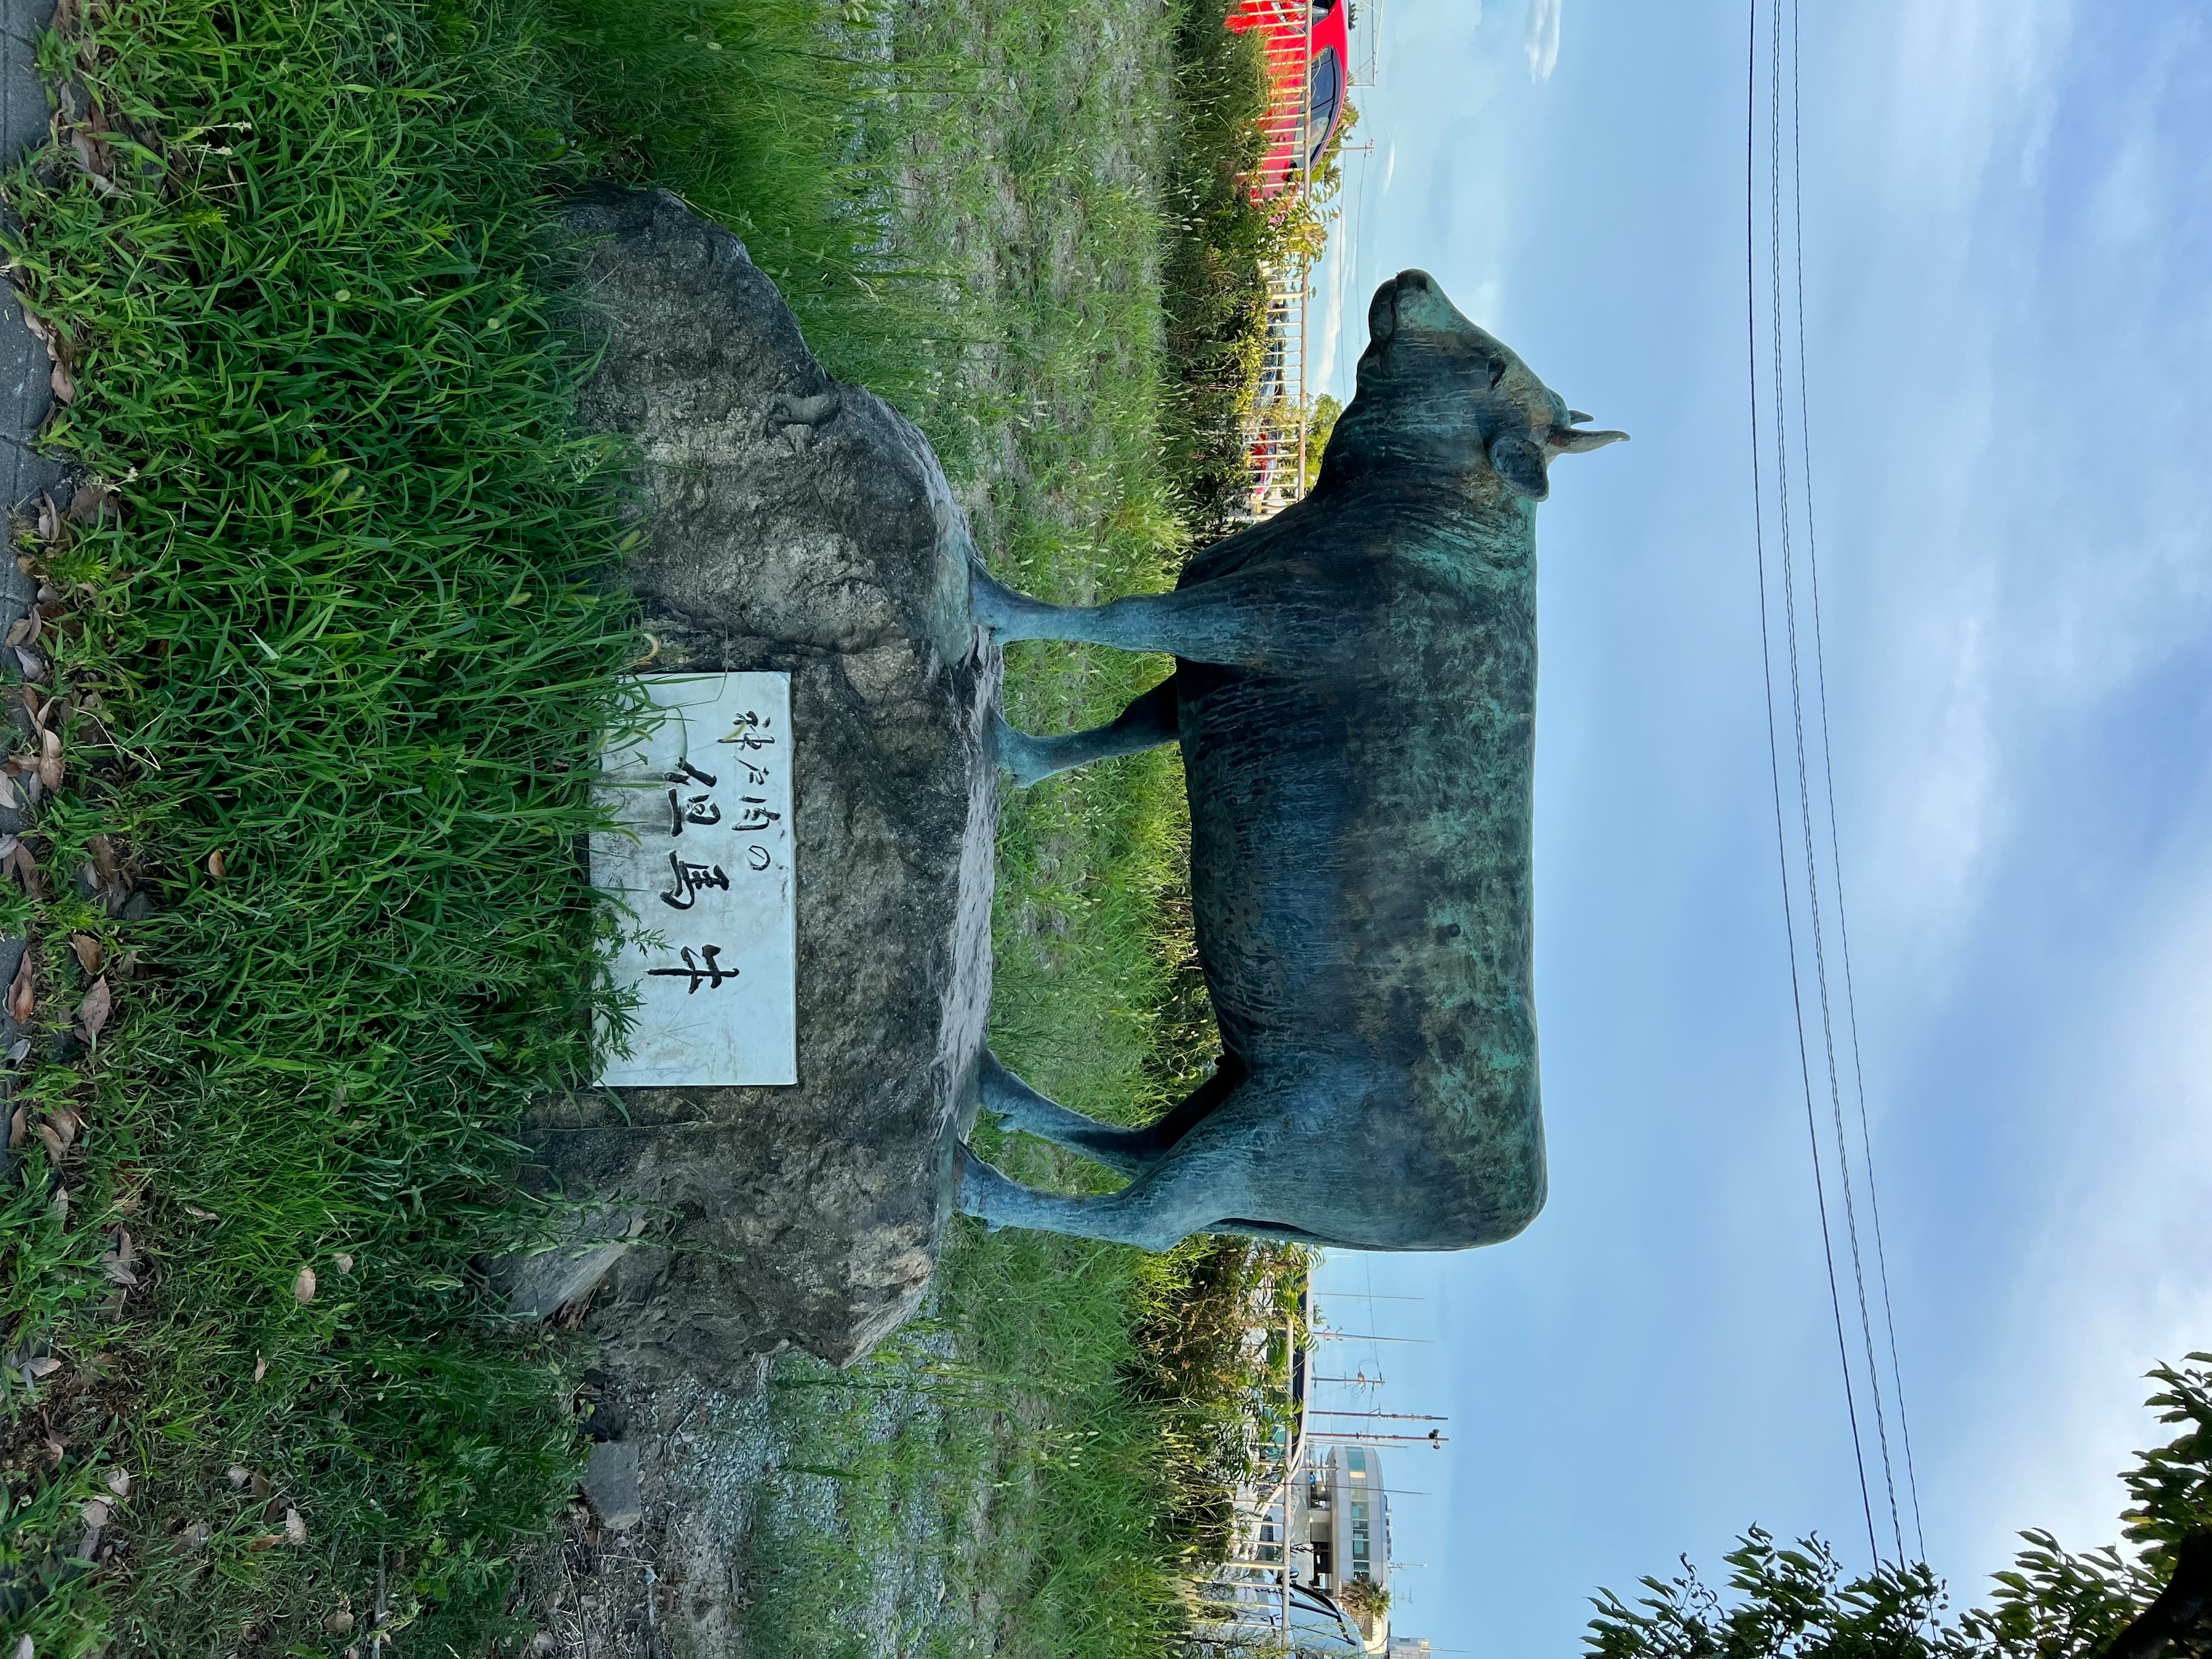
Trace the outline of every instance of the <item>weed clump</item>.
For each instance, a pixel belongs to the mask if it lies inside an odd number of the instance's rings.
[[[477,1650],[497,1626],[516,1548],[544,1531],[574,1476],[570,1430],[549,1354],[501,1325],[471,1264],[535,1224],[508,1185],[514,1126],[530,1093],[586,1074],[593,1014],[613,1012],[594,967],[610,932],[572,850],[593,822],[586,769],[596,739],[633,717],[617,675],[633,649],[624,605],[593,581],[619,547],[607,449],[569,434],[571,397],[585,368],[548,319],[560,275],[541,236],[546,191],[570,166],[532,15],[503,6],[135,0],[86,9],[40,49],[107,176],[49,150],[7,179],[15,281],[65,354],[75,383],[46,443],[112,496],[112,509],[17,544],[67,619],[51,628],[52,698],[27,693],[70,769],[22,836],[40,870],[28,927],[42,984],[31,1052],[55,1058],[15,1080],[17,1103],[85,1126],[62,1158],[24,1160],[0,1224],[11,1244],[0,1279],[10,1340],[49,1348],[60,1366],[10,1407],[9,1556],[49,1592],[7,1617],[45,1652],[196,1651],[246,1630],[284,1634],[416,1626],[424,1647]],[[83,1563],[76,1520],[48,1500],[117,1470],[131,1479]],[[106,958],[113,1024],[90,1054],[66,1041],[72,1011],[94,976],[78,938]]]

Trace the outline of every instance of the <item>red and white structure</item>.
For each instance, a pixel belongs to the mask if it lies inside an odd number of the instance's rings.
[[[1312,177],[1343,118],[1352,76],[1347,20],[1351,0],[1239,0],[1225,21],[1231,31],[1255,33],[1262,40],[1271,94],[1262,128],[1267,145],[1248,183],[1255,200],[1305,199]],[[1247,437],[1249,483],[1245,509],[1254,520],[1269,516],[1304,494],[1307,467],[1307,342],[1309,267],[1294,259],[1269,273],[1267,342]]]

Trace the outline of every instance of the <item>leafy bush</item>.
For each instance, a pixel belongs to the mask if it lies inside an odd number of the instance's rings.
[[[1755,1527],[1728,1556],[1727,1600],[1686,1563],[1677,1577],[1642,1580],[1646,1594],[1632,1607],[1610,1590],[1601,1591],[1585,1646],[1594,1659],[2077,1659],[2105,1650],[2145,1612],[2181,1565],[2183,1540],[2191,1540],[2199,1573],[2212,1559],[2212,1353],[2197,1352],[2182,1367],[2160,1366],[2151,1375],[2165,1387],[2149,1401],[2165,1422],[2191,1425],[2124,1477],[2135,1502],[2123,1517],[2136,1554],[2107,1547],[2077,1555],[2063,1551],[2047,1532],[2030,1531],[2012,1569],[1998,1573],[1988,1603],[1947,1621],[1944,1585],[1924,1564],[1878,1564],[1873,1571],[1847,1581],[1833,1549],[1816,1538],[1787,1548]],[[2154,1633],[2178,1659],[2200,1659],[2212,1650],[2212,1581],[2185,1586],[2174,1626]]]

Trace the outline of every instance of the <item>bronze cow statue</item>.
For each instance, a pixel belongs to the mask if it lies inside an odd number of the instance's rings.
[[[1376,294],[1354,399],[1340,417],[1310,496],[1193,557],[1174,592],[1081,609],[1048,605],[974,574],[973,614],[998,640],[1075,640],[1174,655],[1176,672],[1104,727],[1048,738],[998,727],[1000,760],[1024,785],[1072,766],[1179,739],[1187,770],[1194,932],[1224,1051],[1210,1080],[1156,1123],[1133,1130],[1095,1121],[1044,1099],[985,1055],[981,1109],[1128,1175],[1127,1187],[1107,1196],[1069,1197],[1025,1188],[959,1148],[958,1202],[988,1224],[1029,1226],[1164,1249],[1195,1231],[1237,1233],[1371,1249],[1454,1249],[1507,1240],[1529,1224],[1547,1196],[1532,975],[1531,855],[1535,661],[1534,524],[1552,459],[1625,437],[1590,429],[1507,348],[1463,317],[1425,272],[1407,270]]]

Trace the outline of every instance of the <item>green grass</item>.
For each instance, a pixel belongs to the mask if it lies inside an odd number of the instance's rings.
[[[1179,179],[1248,232],[1253,217],[1212,145],[1237,146],[1248,109],[1235,52],[1179,76],[1177,58],[1219,9],[1169,15],[1128,0],[1049,8],[1014,0],[928,0],[823,33],[816,9],[568,0],[567,29],[609,52],[585,83],[592,139],[626,176],[664,184],[737,229],[786,292],[824,362],[884,392],[927,433],[996,568],[1023,588],[1071,603],[1168,586],[1188,546],[1193,495],[1170,431],[1185,364],[1162,273],[1206,270],[1229,289],[1183,312],[1249,322],[1251,249],[1208,263],[1184,244],[1198,218],[1170,198]],[[933,1314],[849,1381],[803,1358],[778,1366],[769,1424],[781,1474],[761,1493],[744,1562],[752,1651],[791,1657],[982,1653],[1097,1659],[1164,1652],[1179,1625],[1184,1551],[1221,1536],[1217,1492],[1252,1406],[1246,1382],[1193,1392],[1182,1379],[1226,1375],[1220,1354],[1166,1378],[1167,1310],[1189,1307],[1203,1248],[1167,1261],[1067,1239],[959,1230],[940,1266]],[[1181,1097],[1212,1057],[1213,1037],[1190,960],[1180,761],[1170,750],[1120,760],[1006,798],[1000,838],[992,1044],[1011,1066],[1056,1099],[1102,1117],[1139,1121]],[[1106,720],[1169,671],[1167,662],[1073,647],[1024,644],[1009,656],[1009,714],[1048,731]],[[1111,1184],[1096,1167],[982,1127],[979,1144],[1021,1179],[1079,1189]],[[817,166],[793,164],[791,146],[813,146]],[[1221,386],[1245,370],[1208,359]]]
[[[75,168],[20,167],[9,182],[18,283],[74,349],[76,399],[52,424],[52,447],[120,490],[124,520],[43,547],[40,567],[76,623],[52,647],[71,707],[56,720],[70,775],[31,839],[54,897],[36,909],[41,1033],[60,1034],[86,988],[70,933],[103,944],[117,1012],[98,1056],[38,1066],[15,1095],[51,1122],[66,1108],[89,1127],[58,1172],[31,1157],[9,1208],[0,1293],[15,1345],[53,1341],[60,1370],[10,1404],[9,1570],[42,1575],[51,1594],[0,1623],[48,1654],[83,1652],[106,1624],[113,1652],[199,1653],[258,1630],[305,1654],[344,1647],[323,1621],[349,1607],[365,1623],[381,1558],[400,1623],[422,1608],[419,1643],[477,1651],[496,1626],[517,1545],[542,1533],[574,1476],[568,1422],[549,1352],[485,1322],[470,1261],[532,1224],[507,1184],[512,1127],[528,1093],[582,1069],[605,930],[570,850],[592,821],[584,770],[595,735],[630,718],[616,674],[634,647],[623,607],[586,584],[617,544],[604,449],[565,436],[577,363],[544,316],[556,278],[532,237],[560,143],[526,15],[482,6],[137,0],[76,43],[46,41],[49,71],[73,68],[106,112],[155,135],[164,173],[101,197]],[[128,1553],[69,1577],[79,1524],[53,1502],[118,1468],[136,1478],[116,1527]],[[158,914],[120,922],[67,885],[100,836]],[[140,1286],[118,1303],[89,1264],[130,1232]],[[64,1440],[60,1486],[40,1482],[47,1433]],[[66,1231],[44,1208],[60,1182],[72,1196]]]
[[[568,434],[576,363],[545,321],[562,283],[537,239],[550,190],[593,172],[666,184],[740,230],[833,371],[883,390],[928,433],[996,566],[1031,591],[1085,602],[1167,585],[1188,541],[1166,402],[1180,362],[1161,289],[1188,227],[1164,208],[1192,94],[1175,78],[1177,21],[1136,1],[921,0],[884,11],[792,0],[707,7],[671,0],[431,1],[134,0],[105,21],[76,71],[167,168],[107,198],[66,167],[10,180],[25,291],[71,349],[79,396],[54,428],[58,450],[118,487],[126,516],[40,554],[76,625],[55,645],[67,779],[30,840],[53,897],[0,900],[33,934],[45,1033],[66,1027],[87,988],[70,936],[100,942],[117,1008],[96,1060],[55,1048],[16,1088],[33,1118],[88,1125],[64,1165],[65,1217],[35,1140],[0,1209],[0,1316],[18,1363],[50,1344],[63,1366],[30,1389],[10,1376],[0,1559],[0,1641],[53,1653],[341,1652],[365,1625],[380,1559],[408,1650],[479,1652],[502,1638],[514,1561],[546,1531],[574,1472],[563,1351],[488,1320],[471,1263],[540,1224],[506,1183],[521,1102],[582,1068],[605,923],[588,907],[573,851],[591,818],[581,771],[596,734],[634,717],[614,688],[631,642],[624,612],[586,582],[616,549],[606,452]],[[948,1246],[933,1318],[849,1382],[787,1364],[772,1402],[784,1468],[751,1547],[757,1652],[850,1651],[866,1610],[887,1606],[915,1651],[1115,1656],[1163,1650],[1188,1533],[1171,1486],[1222,1451],[1220,1413],[1158,1384],[1159,1310],[1188,1297],[1194,1260],[962,1227]],[[1139,1119],[1178,1097],[1212,1053],[1190,965],[1178,762],[1155,752],[1011,799],[1002,824],[993,1043],[1040,1088],[1099,1116]],[[1043,730],[1109,718],[1166,663],[1029,645],[1009,665],[1013,717]],[[99,836],[160,912],[125,923],[66,886]],[[72,1565],[82,1504],[118,1468],[134,1474],[120,1558]],[[989,1153],[1030,1181],[1095,1188],[1102,1171],[985,1129]],[[930,1551],[955,1617],[884,1595],[885,1552]],[[128,1228],[140,1285],[118,1302],[100,1268]]]
[[[1168,586],[1202,519],[1183,385],[1201,359],[1231,427],[1249,399],[1258,242],[1273,230],[1233,182],[1253,100],[1249,53],[1212,52],[1220,9],[1209,0],[1166,14],[1131,0],[1046,7],[1018,0],[927,0],[824,29],[816,8],[565,0],[568,29],[608,52],[584,83],[592,139],[625,176],[663,184],[737,229],[790,299],[824,362],[890,396],[931,438],[994,565],[1017,586],[1071,603]],[[1168,1259],[1038,1234],[983,1235],[962,1227],[941,1264],[933,1316],[849,1381],[805,1359],[783,1362],[772,1385],[769,1431],[781,1472],[759,1496],[744,1570],[752,1651],[795,1658],[980,1653],[1100,1659],[1165,1652],[1180,1626],[1186,1552],[1221,1544],[1221,1490],[1253,1415],[1252,1382],[1170,1317],[1200,1304],[1204,1245]],[[1101,1117],[1139,1121],[1177,1100],[1211,1060],[1214,1039],[1190,958],[1179,757],[1156,750],[1007,797],[1000,834],[992,1044],[1011,1066],[1055,1099]],[[1165,660],[1030,643],[1010,653],[1006,702],[1017,723],[1053,731],[1109,719],[1169,671]],[[1096,1167],[982,1126],[978,1144],[1020,1179],[1081,1190],[1111,1184]],[[1164,271],[1210,286],[1164,303]],[[1192,247],[1227,224],[1243,239],[1227,251]],[[1242,1305],[1226,1287],[1216,1301],[1240,1336]]]
[[[1248,1469],[1252,1435],[1282,1398],[1282,1346],[1255,1359],[1245,1345],[1254,1296],[1295,1298],[1304,1253],[1239,1241],[1194,1241],[1163,1257],[1035,1234],[990,1239],[968,1235],[946,1255],[934,1311],[854,1374],[805,1361],[785,1363],[770,1385],[769,1425],[780,1468],[760,1497],[743,1574],[755,1604],[749,1632],[753,1651],[799,1659],[949,1659],[975,1653],[1030,1659],[1146,1659],[1174,1650],[1183,1626],[1185,1575],[1226,1551],[1229,1484]]]
[[[635,181],[660,184],[735,229],[787,297],[825,365],[884,394],[930,437],[992,562],[1017,586],[1067,602],[1089,602],[1169,586],[1187,547],[1160,434],[1168,363],[1160,283],[1169,228],[1160,210],[1174,91],[1174,27],[1150,6],[1111,0],[1070,9],[1021,0],[945,0],[846,12],[808,0],[702,5],[691,0],[556,0],[565,37],[580,44],[577,102],[596,162]],[[1210,1054],[1210,1035],[1177,996],[1188,933],[1176,925],[1186,838],[1179,762],[1165,752],[1114,763],[1008,799],[1000,835],[993,1041],[1000,1054],[1053,1097],[1101,1116],[1143,1117],[1173,1102]],[[1166,660],[1026,644],[1013,651],[1006,684],[1010,717],[1047,731],[1109,719],[1168,672]]]

